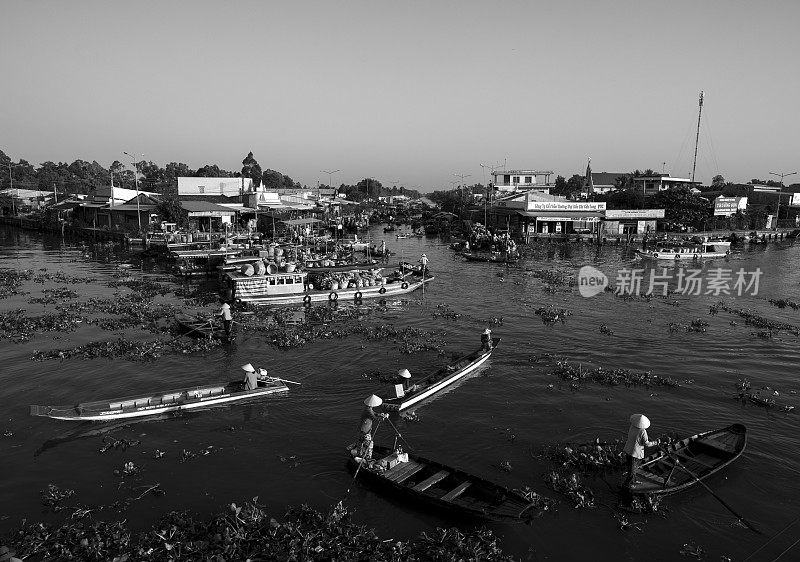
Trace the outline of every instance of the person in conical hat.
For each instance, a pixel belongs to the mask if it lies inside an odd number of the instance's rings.
[[[490,351],[492,348],[492,333],[490,329],[486,328],[481,335],[481,344],[482,350],[486,351]]]
[[[252,366],[253,365],[249,363],[241,367],[245,372],[245,376],[242,382],[244,390],[255,390],[257,387],[257,376],[256,369]]]
[[[360,434],[357,449],[362,452],[362,458],[369,459],[371,455],[372,447],[372,439],[371,432],[373,428],[373,422],[377,419],[384,419],[389,416],[385,414],[378,414],[372,409],[379,406],[383,403],[381,398],[373,394],[368,397],[364,400],[365,407],[361,414],[360,427]]]
[[[630,417],[630,427],[628,433],[628,438],[624,448],[627,458],[628,475],[623,487],[627,487],[636,482],[636,473],[640,465],[645,453],[645,447],[657,446],[661,440],[650,441],[646,430],[650,425],[650,421],[644,414],[635,414]]]
[[[403,386],[403,390],[407,392],[411,388],[412,382],[411,384],[411,379],[412,375],[408,369],[405,368],[398,371],[398,376],[402,381]]]

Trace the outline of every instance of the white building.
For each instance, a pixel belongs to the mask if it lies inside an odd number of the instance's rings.
[[[217,196],[236,197],[253,191],[253,182],[252,178],[242,178],[192,177],[178,177],[178,196]]]
[[[509,170],[507,171],[496,171],[492,172],[492,179],[495,189],[502,192],[514,192],[520,190],[528,190],[534,188],[549,192],[549,187],[551,184],[549,178],[555,172],[551,171],[525,170]]]
[[[646,197],[665,190],[677,187],[685,187],[691,190],[696,186],[701,184],[701,182],[694,182],[690,179],[684,178],[671,177],[667,174],[663,175],[633,177],[633,185],[635,189],[641,190],[644,196]]]

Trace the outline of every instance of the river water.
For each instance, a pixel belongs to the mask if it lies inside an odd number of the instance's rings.
[[[104,507],[137,496],[157,482],[166,493],[96,512],[98,519],[127,519],[134,528],[146,529],[167,511],[185,508],[205,515],[257,496],[279,517],[288,506],[305,503],[323,510],[344,497],[358,522],[373,526],[385,539],[409,537],[439,526],[469,526],[379,494],[353,480],[345,467],[344,446],[355,440],[362,399],[382,386],[364,374],[376,371],[390,373],[404,367],[420,376],[480,346],[480,332],[489,325],[502,341],[484,371],[417,410],[415,420],[396,420],[399,431],[416,452],[514,487],[525,485],[561,503],[531,524],[489,524],[509,553],[529,560],[676,560],[684,543],[703,547],[707,560],[744,559],[797,516],[799,510],[800,442],[796,426],[800,413],[742,403],[734,398],[738,381],[749,378],[754,389],[767,386],[779,405],[800,406],[799,338],[785,329],[768,337],[726,309],[709,315],[709,307],[720,301],[775,321],[800,326],[800,310],[774,307],[767,299],[800,300],[800,246],[787,242],[755,247],[734,247],[729,258],[704,262],[702,275],[709,277],[717,269],[761,273],[757,294],[672,294],[667,298],[621,298],[607,291],[586,299],[574,285],[549,285],[537,271],[552,270],[574,277],[582,266],[591,265],[608,275],[613,285],[620,269],[645,268],[627,247],[539,243],[514,267],[465,262],[435,238],[399,240],[374,229],[403,260],[416,261],[424,251],[436,279],[424,290],[373,312],[364,322],[419,328],[443,344],[444,356],[435,350],[405,354],[397,341],[356,336],[318,340],[300,348],[278,349],[256,333],[240,333],[235,344],[200,355],[167,355],[150,362],[102,359],[30,360],[34,350],[61,349],[120,336],[86,324],[69,333],[42,333],[23,343],[0,340],[0,401],[4,406],[0,442],[0,533],[15,527],[22,519],[61,522],[66,515],[45,513],[39,493],[51,483],[77,492],[67,503]],[[630,414],[642,412],[651,418],[650,438],[673,432],[684,436],[738,422],[748,426],[749,443],[743,457],[706,483],[732,507],[766,534],[762,537],[746,529],[709,493],[700,487],[666,499],[661,512],[645,516],[627,515],[634,527],[622,531],[615,515],[617,472],[584,479],[597,498],[594,509],[577,509],[544,484],[550,465],[540,454],[547,444],[623,438]],[[81,424],[28,416],[29,404],[58,405],[158,391],[238,377],[245,362],[301,383],[286,395],[257,403],[120,426]],[[119,270],[115,262],[102,263],[74,243],[3,227],[0,231],[0,267],[49,271],[96,278],[96,282],[79,286],[80,300],[126,292],[106,285]],[[611,387],[587,382],[574,389],[551,373],[557,357],[585,367],[623,368],[649,372],[685,381],[678,387]],[[23,289],[30,293],[0,300],[0,312],[23,308],[29,316],[54,311],[53,305],[29,304],[45,288],[64,284],[27,282]],[[754,559],[772,559],[798,537],[798,525],[763,548]],[[133,259],[130,272],[180,286],[152,264]],[[103,437],[141,441],[137,446],[100,453]],[[550,306],[572,313],[553,323],[545,323],[535,310]],[[113,473],[130,460],[143,469],[137,476],[121,479]],[[684,329],[697,318],[709,323],[704,333]],[[384,424],[376,439],[391,443],[394,433]],[[677,272],[670,264],[671,288],[677,288]],[[156,299],[181,305],[176,295]]]

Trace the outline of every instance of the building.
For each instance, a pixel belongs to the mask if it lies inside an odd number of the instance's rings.
[[[601,234],[612,236],[624,236],[636,234],[643,234],[656,231],[657,220],[665,218],[665,209],[607,209],[604,213],[601,229]]]
[[[178,177],[178,197],[210,196],[241,197],[242,195],[253,191],[254,184],[252,178],[189,177]]]
[[[748,197],[730,197],[718,196],[714,201],[714,216],[728,216],[736,214],[739,211],[746,212],[748,203]]]
[[[702,183],[683,178],[671,177],[667,174],[658,174],[650,176],[639,176],[633,178],[633,185],[634,189],[641,190],[644,196],[647,197],[668,189],[679,187],[685,187],[692,190]]]
[[[500,199],[493,203],[489,219],[490,225],[500,229],[507,229],[514,238],[527,240],[531,237],[545,235],[562,235],[596,233],[600,220],[604,215],[606,202],[570,201],[563,197],[552,195],[533,189],[521,194],[517,194]]]
[[[581,193],[582,196],[587,197],[591,194],[605,194],[617,189],[617,179],[621,177],[627,177],[631,174],[622,172],[617,173],[601,172],[591,172],[584,181],[584,187]]]
[[[501,192],[514,192],[528,190],[536,188],[549,193],[550,177],[555,172],[551,171],[523,170],[510,170],[508,171],[492,171],[492,178],[494,189]]]

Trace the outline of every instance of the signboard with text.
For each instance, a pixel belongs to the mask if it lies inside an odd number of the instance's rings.
[[[605,212],[605,220],[621,220],[619,219],[639,220],[660,219],[665,217],[665,209],[610,209]]]

